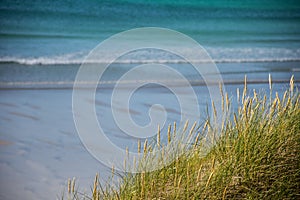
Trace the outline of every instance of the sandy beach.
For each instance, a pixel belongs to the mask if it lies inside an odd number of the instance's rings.
[[[8,85],[0,85],[4,88],[0,90],[0,123],[1,131],[0,146],[1,150],[0,161],[1,184],[0,195],[1,199],[55,199],[65,188],[68,178],[76,177],[79,181],[81,189],[89,191],[90,185],[96,172],[100,173],[101,180],[105,182],[105,177],[110,174],[110,170],[90,155],[81,142],[74,125],[72,109],[72,88],[67,89],[57,88],[5,88]],[[251,64],[225,64],[219,67],[226,83],[234,82],[234,84],[225,84],[226,91],[230,94],[234,94],[237,88],[243,88],[244,72],[248,75],[249,90],[268,91],[268,74],[272,74],[274,85],[274,91],[283,91],[288,87],[290,75],[295,74],[295,84],[299,84],[300,72],[295,71],[299,63],[261,63],[262,66],[256,65],[255,69],[247,70]],[[148,122],[147,113],[150,106],[159,98],[159,102],[168,110],[168,124],[178,120],[180,111],[172,93],[161,87],[149,87],[142,90],[132,97],[134,101],[130,112],[133,119],[142,124]],[[124,147],[137,145],[128,136],[121,134],[112,122],[110,111],[110,96],[113,88],[104,86],[98,89],[96,97],[96,107],[98,119],[109,134],[108,137],[117,144]],[[205,86],[195,84],[194,89],[201,100],[199,109],[205,112],[207,102],[210,98],[205,93]],[[235,102],[236,96],[231,96],[232,102]],[[291,66],[291,68],[282,67],[278,66]],[[276,67],[261,67],[266,65]]]

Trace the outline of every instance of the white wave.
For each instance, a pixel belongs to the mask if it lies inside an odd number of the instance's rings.
[[[117,83],[122,85],[125,89],[134,86],[138,83],[148,83],[163,82],[177,86],[182,87],[182,80],[170,79],[156,80],[152,79],[150,80],[134,80],[120,81],[116,80],[95,82],[93,81],[84,81],[76,82],[76,86],[74,85],[75,81],[57,81],[59,82],[51,81],[31,81],[9,82],[0,82],[0,89],[8,89],[12,88],[17,89],[71,89],[74,87],[86,89],[93,88],[94,85],[102,86],[107,88],[112,87]],[[266,79],[250,79],[246,82],[249,84],[256,84],[266,83],[270,82]],[[223,81],[224,84],[244,84],[244,79],[229,80],[225,79]],[[206,85],[205,81],[201,79],[197,79],[193,80],[189,80],[192,85]],[[287,79],[274,79],[273,82],[276,83],[287,83],[291,80]],[[150,85],[147,87],[161,87],[156,85]],[[209,83],[218,85],[220,82],[213,82]],[[300,80],[296,80],[297,83]]]
[[[274,48],[208,48],[206,49],[209,54],[214,62],[219,63],[233,63],[256,62],[277,62],[296,61],[300,61],[300,49]],[[83,63],[87,53],[79,52],[67,54],[56,56],[26,57],[6,56],[0,57],[0,63],[14,63],[28,65],[56,65],[79,64]],[[160,50],[151,50],[147,49],[145,50],[135,51],[125,55],[117,59],[114,63],[122,63],[126,64],[145,63],[187,63],[187,61],[180,57]],[[109,51],[105,54],[101,55],[101,63],[109,63],[109,59],[105,59],[107,55],[113,54],[114,53]],[[208,62],[208,60],[196,59],[189,62],[198,62],[203,63]],[[184,49],[185,53],[193,54],[193,51],[189,49]],[[90,60],[87,62],[94,63],[99,63],[99,60]]]
[[[63,60],[43,59],[39,58],[35,59],[21,58],[10,59],[6,59],[0,58],[0,63],[14,63],[26,65],[66,65],[75,64],[79,65],[82,64],[83,60]],[[216,63],[241,63],[262,62],[298,62],[300,61],[300,57],[298,58],[273,58],[245,59],[214,59],[212,60]],[[128,64],[146,64],[150,63],[171,64],[188,63],[187,61],[183,60],[158,60],[152,59],[154,60],[120,60],[113,63]],[[190,62],[202,63],[206,63],[210,61],[208,60],[194,60]],[[91,63],[100,63],[97,61],[88,61]],[[100,62],[103,63],[109,63],[108,61],[106,62]]]

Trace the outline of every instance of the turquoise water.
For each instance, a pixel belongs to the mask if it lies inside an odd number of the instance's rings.
[[[88,1],[81,0],[77,1],[44,1],[1,1],[0,8],[0,62],[14,62],[24,64],[61,64],[80,63],[90,50],[100,42],[114,34],[133,28],[153,26],[173,29],[186,34],[196,40],[208,50],[214,60],[218,62],[227,62],[300,61],[300,1],[280,1],[276,0],[266,1],[230,1],[222,0],[210,2],[202,1],[161,1],[157,4],[150,1],[98,1],[94,0]]]

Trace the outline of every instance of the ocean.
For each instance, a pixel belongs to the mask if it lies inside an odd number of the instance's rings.
[[[136,28],[155,27],[170,29],[185,34],[202,45],[216,65],[224,82],[224,86],[233,102],[236,102],[236,89],[242,90],[246,74],[249,84],[249,91],[254,90],[269,93],[269,74],[273,81],[273,89],[281,95],[288,86],[290,78],[294,75],[295,83],[299,88],[300,72],[300,2],[296,0],[231,1],[227,0],[205,1],[188,0],[170,1],[114,0],[110,1],[94,0],[37,1],[2,0],[0,4],[0,154],[0,199],[55,199],[62,195],[68,178],[77,177],[80,187],[88,192],[96,172],[100,172],[104,183],[109,173],[110,169],[90,155],[82,143],[76,129],[73,118],[72,101],[72,92],[74,81],[81,65],[95,47],[108,38],[121,32]],[[130,146],[136,148],[137,140],[121,133],[111,114],[110,98],[114,84],[126,72],[138,65],[156,63],[167,65],[177,70],[190,81],[199,99],[200,121],[204,119],[206,107],[209,106],[209,96],[201,76],[196,76],[187,61],[177,56],[161,51],[148,49],[132,52],[120,58],[111,65],[97,90],[95,108],[98,119],[111,140],[120,147]],[[131,116],[138,124],[145,125],[150,121],[148,114],[151,105],[159,103],[165,106],[168,116],[165,126],[180,119],[179,104],[175,97],[166,88],[149,86],[138,90],[129,103]],[[100,57],[104,62],[109,60],[112,52],[108,50]],[[184,50],[187,55],[194,55],[194,50],[188,48]],[[135,77],[137,83],[140,77]]]
[[[276,0],[266,1],[228,1],[224,0],[214,1],[210,3],[205,1],[160,1],[160,3],[154,3],[150,1],[100,1],[92,0],[87,2],[83,0],[75,1],[55,1],[1,1],[0,41],[1,45],[0,54],[1,63],[7,62],[30,65],[37,64],[43,65],[50,64],[77,64],[82,62],[82,58],[87,55],[89,51],[105,39],[120,32],[139,27],[160,27],[172,29],[183,33],[193,38],[205,47],[215,61],[219,63],[226,62],[268,62],[299,61],[300,52],[299,47],[300,16],[299,9],[300,5],[299,1],[280,1]]]

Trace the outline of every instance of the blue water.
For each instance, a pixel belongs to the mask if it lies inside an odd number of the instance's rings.
[[[160,3],[153,3],[149,1],[123,1],[119,0],[107,1],[98,1],[94,0],[88,1],[81,0],[77,1],[61,1],[57,0],[51,1],[15,1],[3,0],[0,5],[0,62],[14,62],[24,64],[58,64],[80,63],[85,56],[100,42],[114,34],[133,28],[154,26],[173,29],[181,32],[193,38],[206,48],[214,60],[220,63],[227,62],[300,61],[300,2],[296,0],[280,1],[276,0],[266,1],[236,1],[220,0],[211,2],[201,1],[160,1]]]

